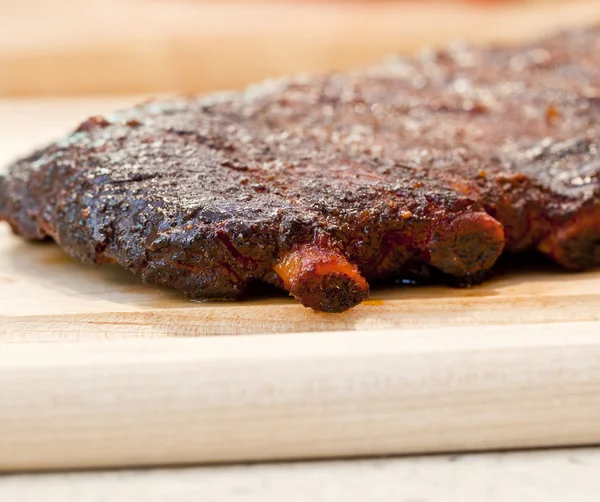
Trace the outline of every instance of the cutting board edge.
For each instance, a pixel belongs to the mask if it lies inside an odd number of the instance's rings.
[[[130,339],[105,343],[5,345],[0,353],[0,402],[12,404],[0,408],[0,471],[136,466],[380,455],[595,444],[600,442],[597,418],[600,408],[600,323],[587,323],[529,327],[521,334],[511,326],[491,327],[483,335],[479,329],[416,330],[361,333],[325,333],[318,337],[293,335],[150,340],[140,344]]]

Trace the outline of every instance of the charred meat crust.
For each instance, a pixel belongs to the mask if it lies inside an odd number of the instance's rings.
[[[239,93],[148,103],[108,117],[92,117],[68,137],[11,165],[7,176],[0,179],[0,216],[18,233],[32,240],[50,236],[72,255],[88,263],[117,262],[152,283],[174,286],[193,298],[239,298],[249,281],[259,280],[284,287],[306,305],[317,310],[341,311],[363,300],[369,292],[364,280],[383,279],[435,268],[461,284],[486,275],[503,249],[514,252],[537,248],[569,269],[584,269],[600,262],[598,212],[600,161],[598,154],[600,96],[594,90],[600,80],[600,29],[566,32],[528,45],[492,48],[453,47],[412,59],[399,59],[358,72],[266,83]],[[278,265],[300,250],[319,250],[326,260],[343,260],[359,274],[341,272],[318,274],[319,266],[299,268],[292,279],[278,272]]]

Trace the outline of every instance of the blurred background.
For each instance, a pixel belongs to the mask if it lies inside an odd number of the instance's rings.
[[[293,0],[222,0],[0,0],[0,97],[56,97],[102,95],[142,95],[175,92],[207,92],[212,90],[238,88],[257,80],[302,72],[315,72],[360,66],[392,53],[411,53],[422,47],[459,39],[474,41],[499,41],[529,38],[556,28],[600,21],[600,1],[596,0],[331,0],[327,1]]]

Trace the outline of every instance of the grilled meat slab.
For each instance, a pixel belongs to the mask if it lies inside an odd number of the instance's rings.
[[[13,165],[1,188],[2,214],[17,232],[29,238],[52,237],[72,255],[88,263],[116,262],[141,275],[146,282],[173,286],[193,297],[219,299],[239,297],[250,280],[262,280],[285,287],[305,304],[318,310],[341,311],[365,299],[369,292],[365,277],[385,277],[404,268],[434,266],[447,273],[462,276],[490,268],[501,251],[504,241],[502,226],[469,198],[428,180],[418,181],[407,170],[402,177],[378,174],[379,163],[368,155],[350,155],[307,133],[297,142],[288,131],[255,123],[251,104],[242,104],[237,101],[227,102],[231,115],[224,113],[226,105],[184,101],[148,105],[120,117],[90,119],[67,139]]]
[[[399,59],[358,72],[266,83],[238,93],[147,103],[109,117],[92,117],[68,137],[11,165],[7,176],[0,179],[0,218],[9,222],[15,232],[33,240],[50,236],[72,255],[90,263],[117,262],[149,282],[176,287],[192,297],[210,299],[237,298],[251,281],[260,280],[283,287],[309,308],[331,312],[344,311],[368,297],[368,280],[427,274],[433,269],[469,283],[489,271],[504,248],[514,252],[537,248],[568,268],[581,269],[598,265],[600,235],[598,129],[600,29],[565,33],[520,47],[486,48],[452,47],[414,59]]]

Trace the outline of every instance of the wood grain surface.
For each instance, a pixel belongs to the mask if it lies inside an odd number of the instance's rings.
[[[375,289],[372,300],[342,315],[316,314],[284,296],[265,295],[237,303],[192,303],[176,292],[143,285],[136,277],[114,266],[96,268],[75,262],[52,243],[27,243],[10,235],[4,224],[0,228],[0,470],[50,469],[308,458],[586,444],[600,443],[600,271],[571,275],[536,260],[517,263],[481,287],[461,291],[440,286]],[[73,119],[112,108],[109,102],[58,102],[0,102],[0,159],[17,146],[59,135]],[[196,336],[217,334],[253,336]]]
[[[600,21],[600,3],[594,0],[527,2],[492,2],[483,7],[467,2],[430,1],[394,2],[282,2],[266,1],[217,2],[178,0],[169,1],[109,0],[82,2],[74,0],[0,2],[0,95],[10,96],[61,95],[100,93],[148,93],[182,91],[202,92],[240,87],[262,79],[306,72],[320,72],[361,66],[393,53],[414,52],[427,45],[437,45],[453,40],[488,41],[511,41],[534,37],[561,27],[584,25]]]
[[[600,443],[600,350],[598,322],[568,324],[386,331],[267,335],[154,340],[128,340],[55,344],[3,344],[0,353],[0,470],[45,469],[333,457]]]

